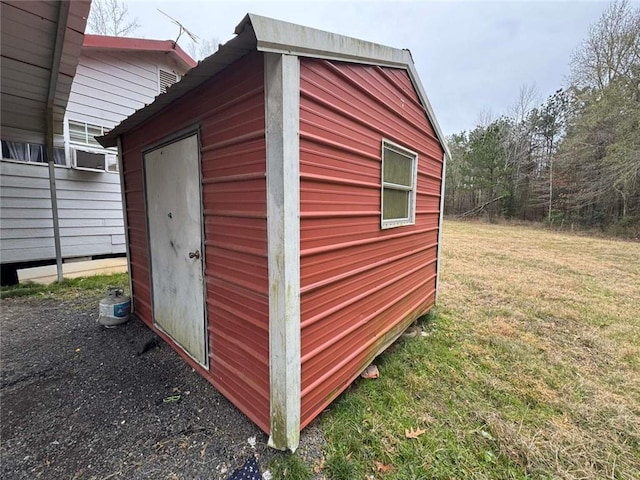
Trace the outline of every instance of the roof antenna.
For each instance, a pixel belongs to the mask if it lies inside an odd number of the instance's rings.
[[[191,39],[194,43],[198,43],[199,37],[191,32],[183,25],[178,21],[169,15],[158,8],[157,10],[164,15],[170,19],[173,23],[179,27],[179,32],[178,36],[174,42],[174,49],[179,39],[183,32],[187,34]]]

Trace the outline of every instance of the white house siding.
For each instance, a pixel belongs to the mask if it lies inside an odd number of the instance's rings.
[[[91,51],[82,54],[72,86],[65,118],[111,128],[138,109],[151,102],[158,93],[158,68],[174,72],[175,67],[164,53],[114,52]],[[63,258],[125,253],[125,242],[119,178],[117,174],[92,172],[60,167],[55,168],[62,254]],[[0,161],[0,260],[2,264],[55,259],[53,229],[47,165]],[[34,141],[16,132],[7,140]]]
[[[173,72],[175,68],[170,64],[166,55],[161,53],[103,52],[97,51],[82,54],[73,84],[67,109],[67,118],[88,123],[111,128],[140,108],[151,102],[158,94],[158,68]]]
[[[56,175],[62,255],[66,258],[72,257],[123,253],[125,249],[122,212],[120,201],[119,180],[117,175],[87,172],[57,167]],[[2,263],[20,262],[50,259],[55,256],[47,165],[16,163],[4,161],[1,166],[0,185],[0,256]]]

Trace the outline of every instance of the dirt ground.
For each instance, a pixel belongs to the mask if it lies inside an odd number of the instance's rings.
[[[208,383],[188,367],[168,345],[161,341],[147,352],[139,353],[155,336],[141,321],[134,319],[122,326],[107,329],[96,322],[99,298],[83,298],[64,300],[52,298],[6,299],[0,305],[0,416],[0,477],[4,479],[78,479],[137,478],[226,479],[232,471],[255,453],[264,473],[276,452],[266,446],[267,436]],[[300,452],[311,463],[322,456],[323,437],[319,428],[313,425],[302,433]],[[255,448],[249,443],[255,437]]]

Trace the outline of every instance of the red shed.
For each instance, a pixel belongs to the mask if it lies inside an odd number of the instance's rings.
[[[250,14],[236,28],[237,36],[195,67],[165,93],[99,139],[104,146],[119,146],[133,303],[135,314],[172,346],[192,366],[269,435],[272,447],[296,449],[300,430],[306,426],[418,317],[428,311],[436,301],[445,151],[444,142],[409,52]]]

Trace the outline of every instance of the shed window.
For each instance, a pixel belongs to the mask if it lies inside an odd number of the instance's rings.
[[[416,181],[417,171],[417,157],[416,153],[387,140],[382,141],[382,170],[381,229],[415,224]]]
[[[8,141],[2,140],[1,145],[2,159],[36,163],[47,163],[47,150],[45,146],[39,144]],[[64,148],[54,148],[54,163],[58,165],[66,165]]]

